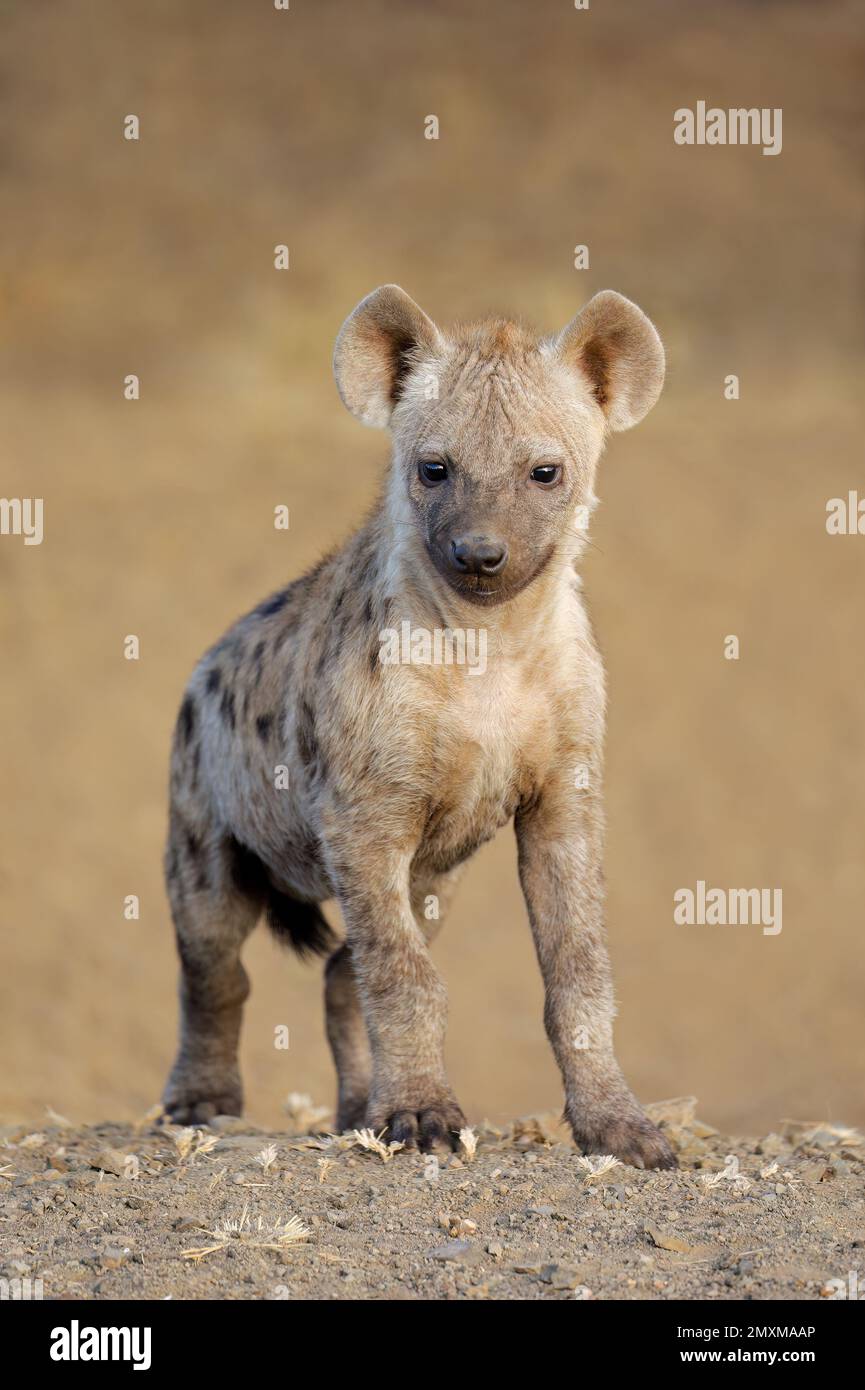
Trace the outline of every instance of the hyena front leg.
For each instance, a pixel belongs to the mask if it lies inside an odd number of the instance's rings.
[[[615,1012],[611,973],[603,927],[602,824],[588,794],[568,787],[545,787],[537,805],[517,819],[520,875],[545,986],[545,1026],[564,1081],[567,1117],[577,1143],[585,1152],[615,1155],[639,1168],[674,1167],[677,1163],[666,1139],[641,1110],[624,1079],[613,1050],[612,1025]],[[587,799],[575,806],[574,796]]]
[[[181,1020],[179,1050],[164,1092],[163,1103],[169,1117],[180,1124],[205,1123],[217,1114],[241,1114],[243,1098],[237,1056],[243,1006],[249,992],[249,980],[240,960],[240,948],[260,915],[260,903],[238,884],[237,848],[231,839],[198,830],[175,814],[172,818],[166,857],[167,884],[181,965],[180,992]]]
[[[413,911],[408,856],[364,857],[362,862],[343,863],[336,876],[353,971],[371,1048],[372,1072],[365,1122],[377,1133],[386,1129],[389,1139],[427,1150],[441,1142],[455,1149],[465,1120],[446,1079],[443,1052],[447,1013],[446,988],[430,957],[425,936]]]
[[[338,1090],[336,1126],[339,1133],[365,1125],[373,1074],[373,1064],[368,1032],[361,1004],[350,948],[346,942],[329,958],[325,971],[325,997],[327,1034],[338,1077]],[[441,927],[459,870],[441,877],[412,876],[410,898],[415,919],[428,944]]]

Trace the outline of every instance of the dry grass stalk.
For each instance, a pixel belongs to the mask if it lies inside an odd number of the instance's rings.
[[[276,1145],[272,1143],[261,1150],[255,1157],[255,1162],[261,1166],[264,1173],[268,1173],[278,1157],[278,1151]]]
[[[476,1153],[478,1142],[478,1137],[470,1126],[464,1126],[459,1132],[459,1139],[460,1145],[467,1162],[473,1161]]]
[[[212,1240],[211,1244],[190,1248],[181,1252],[182,1258],[199,1261],[208,1255],[227,1248],[234,1240],[252,1248],[278,1250],[297,1242],[306,1240],[312,1234],[299,1218],[293,1215],[276,1222],[268,1230],[264,1230],[263,1219],[258,1217],[253,1231],[249,1217],[249,1204],[247,1200],[239,1217],[224,1220],[221,1226],[207,1232]]]
[[[383,1162],[388,1162],[394,1154],[405,1147],[404,1142],[391,1142],[386,1146],[382,1141],[381,1134],[385,1133],[383,1129],[380,1135],[376,1136],[372,1129],[365,1128],[360,1130],[354,1130],[352,1136],[353,1143],[365,1151],[377,1154]]]
[[[188,1163],[191,1167],[196,1158],[209,1154],[220,1142],[220,1135],[207,1135],[200,1128],[167,1126],[166,1131],[173,1140],[181,1165]]]
[[[616,1168],[622,1166],[619,1160],[614,1155],[602,1155],[600,1156],[578,1156],[577,1161],[578,1166],[584,1170],[585,1174],[584,1182],[589,1183],[608,1174]]]

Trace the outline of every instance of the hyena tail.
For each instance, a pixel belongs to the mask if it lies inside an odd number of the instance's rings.
[[[302,958],[317,955],[328,955],[335,950],[339,942],[317,903],[297,899],[279,890],[273,885],[265,865],[255,854],[237,841],[231,839],[232,877],[236,886],[245,896],[259,904],[269,927],[279,942],[292,949]]]
[[[339,943],[318,904],[293,899],[272,888],[265,912],[267,923],[278,942],[292,949],[302,958],[319,955],[329,955],[335,950]]]

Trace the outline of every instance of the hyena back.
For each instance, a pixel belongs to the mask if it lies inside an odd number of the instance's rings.
[[[173,745],[167,879],[182,968],[180,1049],[165,1092],[165,1108],[177,1121],[197,1122],[242,1109],[237,1047],[248,981],[240,959],[242,943],[261,915],[299,952],[325,954],[326,1027],[338,1074],[338,1128],[367,1125],[409,1145],[455,1144],[464,1118],[443,1070],[447,993],[428,951],[462,864],[508,820],[515,823],[521,881],[546,991],[545,1025],[563,1077],[567,1115],[578,1145],[644,1166],[670,1166],[674,1155],[629,1092],[613,1052],[614,1001],[603,924],[601,776],[605,697],[603,671],[575,572],[594,495],[595,471],[608,432],[634,425],[654,404],[663,383],[664,355],[655,329],[635,304],[609,291],[596,295],[558,337],[540,340],[512,322],[493,320],[443,333],[397,286],[386,286],[358,304],[338,336],[333,366],[342,400],[360,420],[392,432],[392,461],[380,504],[345,546],[238,622],[196,668],[181,707]],[[484,635],[484,666],[428,658],[383,660],[386,637],[469,631]],[[319,908],[329,898],[340,903],[346,938],[337,940]]]

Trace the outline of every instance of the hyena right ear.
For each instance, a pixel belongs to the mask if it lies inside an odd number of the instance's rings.
[[[366,425],[382,428],[387,426],[399,397],[401,385],[416,352],[441,346],[441,335],[435,325],[413,300],[397,285],[386,285],[377,289],[360,302],[343,324],[336,341],[333,361],[334,377],[341,397],[348,410]]]

